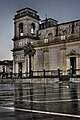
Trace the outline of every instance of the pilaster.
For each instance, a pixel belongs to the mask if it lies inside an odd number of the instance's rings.
[[[44,69],[47,70],[49,69],[49,55],[48,51],[49,53],[48,48],[44,48],[44,52],[43,50],[44,54]]]
[[[62,73],[63,75],[67,73],[66,68],[66,48],[67,47],[63,46],[62,47],[60,50],[60,68],[62,71]]]

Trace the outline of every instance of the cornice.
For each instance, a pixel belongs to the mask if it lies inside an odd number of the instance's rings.
[[[19,51],[23,50],[23,46],[22,48],[14,48],[12,51],[11,49],[12,52]]]
[[[24,36],[15,37],[12,39],[13,41],[20,40],[26,38],[34,39],[35,40],[39,40],[39,37],[32,36],[28,35]]]

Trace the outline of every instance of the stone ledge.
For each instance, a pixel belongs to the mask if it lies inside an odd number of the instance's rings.
[[[22,84],[26,83],[24,84],[29,83],[55,83],[59,81],[59,79],[57,78],[35,78],[27,79],[29,78],[25,79],[22,79],[18,78],[20,79],[14,78],[12,79],[0,79],[0,84],[11,84],[22,83]]]

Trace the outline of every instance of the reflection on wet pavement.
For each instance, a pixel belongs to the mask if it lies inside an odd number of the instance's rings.
[[[12,84],[0,84],[0,120],[71,120],[71,119],[75,120],[79,120],[80,118],[80,84],[74,83],[72,83],[68,81],[66,82],[48,83],[28,83],[24,84],[20,83]]]

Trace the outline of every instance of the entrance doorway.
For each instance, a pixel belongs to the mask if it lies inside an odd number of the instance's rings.
[[[18,77],[21,78],[22,78],[22,62],[18,63]]]
[[[20,73],[21,70],[22,72],[22,62],[21,62],[19,63],[18,64],[18,72]]]
[[[76,57],[70,57],[70,65],[72,68],[72,74],[76,74]]]

